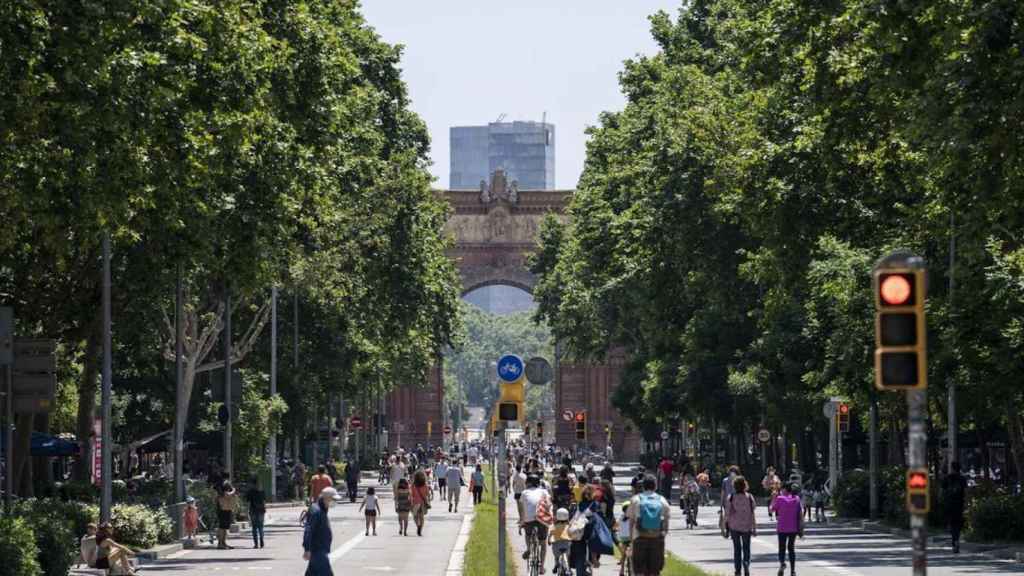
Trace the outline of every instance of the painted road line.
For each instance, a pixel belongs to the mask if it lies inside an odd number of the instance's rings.
[[[812,559],[806,559],[812,554],[804,552],[802,555],[798,549],[797,564],[808,564],[822,568],[840,576],[861,576],[861,574],[853,570],[828,561]],[[778,548],[778,543],[765,541],[758,538],[752,538],[753,542],[763,547],[771,549],[777,552]]]
[[[456,541],[450,556],[449,562],[445,574],[447,576],[461,576],[463,573],[463,568],[465,557],[465,550],[471,531],[474,513],[470,513],[464,515]]]
[[[169,559],[175,559],[186,555],[194,551],[190,549],[184,549],[179,551],[178,551],[168,555],[164,558]]]
[[[346,542],[340,547],[336,549],[329,554],[329,559],[332,565],[335,563],[361,543],[366,537],[365,533],[361,532]]]

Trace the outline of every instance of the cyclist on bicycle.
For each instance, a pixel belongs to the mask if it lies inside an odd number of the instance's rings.
[[[559,508],[556,512],[555,522],[550,532],[549,541],[552,551],[554,564],[553,573],[557,576],[570,576],[568,556],[572,541],[568,534],[568,527],[570,516],[569,511],[565,508]]]
[[[700,499],[700,488],[695,478],[691,473],[685,474],[682,482],[680,500],[681,507],[686,517],[687,524],[687,528],[696,527],[697,523],[698,508]]]
[[[541,487],[540,477],[530,474],[527,478],[526,487],[521,496],[520,501],[523,513],[521,523],[526,534],[527,551],[523,556],[524,561],[529,559],[530,546],[532,537],[539,544],[540,564],[541,573],[543,573],[546,556],[546,544],[548,536],[548,525],[551,521],[551,497],[547,490]]]

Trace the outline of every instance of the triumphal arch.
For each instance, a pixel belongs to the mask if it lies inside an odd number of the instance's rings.
[[[446,230],[453,240],[449,255],[458,266],[464,295],[479,288],[494,285],[508,285],[532,293],[537,279],[528,271],[527,258],[537,249],[541,222],[550,213],[564,219],[573,194],[572,190],[520,190],[517,182],[509,180],[503,171],[498,170],[491,175],[490,183],[482,181],[479,190],[450,190],[438,191],[450,205],[451,211]],[[564,358],[558,363],[555,384],[556,421],[546,423],[546,429],[555,431],[555,441],[561,446],[587,446],[603,450],[609,439],[618,457],[630,458],[639,454],[640,432],[612,407],[610,397],[620,381],[624,358],[619,354],[611,354],[603,363],[577,362]],[[442,418],[444,399],[441,367],[436,365],[425,384],[404,386],[392,393],[386,406],[390,445],[441,444],[445,423]],[[582,441],[576,439],[575,424],[561,417],[568,411],[587,413],[587,439]]]

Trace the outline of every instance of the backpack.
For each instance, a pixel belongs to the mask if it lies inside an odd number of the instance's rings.
[[[577,511],[573,518],[571,520],[566,530],[566,535],[573,541],[581,541],[583,537],[587,524],[588,526],[589,519],[585,512]]]
[[[637,503],[638,509],[637,517],[638,527],[641,531],[648,532],[660,531],[662,522],[663,503],[661,497],[655,494],[640,494]]]

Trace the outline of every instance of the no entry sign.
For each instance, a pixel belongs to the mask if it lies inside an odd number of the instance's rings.
[[[356,430],[360,430],[362,427],[362,419],[357,416],[353,416],[350,420],[350,428]]]

